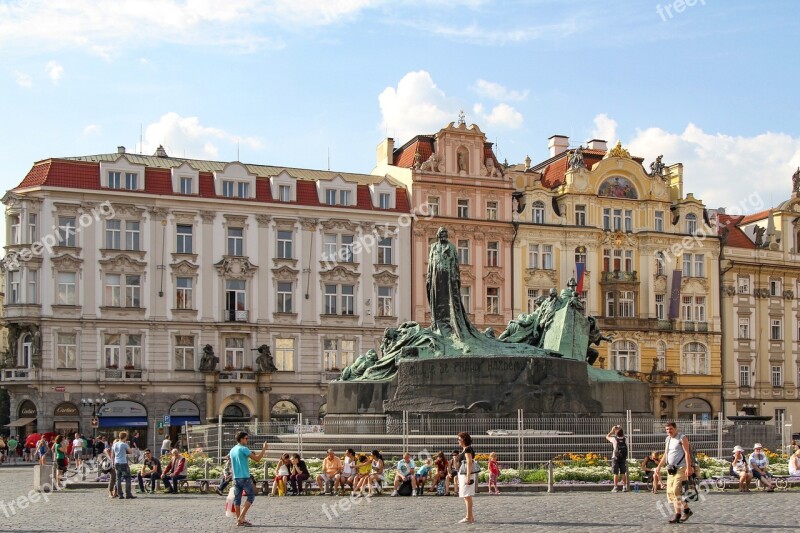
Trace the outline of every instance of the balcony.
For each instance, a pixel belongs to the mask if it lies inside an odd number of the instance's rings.
[[[218,380],[228,382],[250,382],[255,381],[256,377],[255,372],[251,370],[221,370],[218,375]]]
[[[600,327],[611,327],[646,331],[655,330],[669,331],[673,329],[673,325],[671,320],[663,320],[651,318],[640,318],[604,317],[600,319]]]
[[[655,385],[678,385],[678,377],[676,373],[668,370],[668,371],[649,372],[625,371],[622,373],[627,377],[637,379],[643,382]]]
[[[225,323],[226,322],[248,322],[248,310],[237,310],[225,309],[223,313]]]
[[[142,381],[146,375],[145,371],[141,369],[124,369],[107,368],[98,370],[98,379],[102,381]]]
[[[616,270],[614,271],[603,271],[601,274],[601,283],[638,283],[638,271],[620,271]]]
[[[36,378],[36,369],[22,368],[16,369],[2,369],[2,382],[19,381],[28,381],[32,380]]]

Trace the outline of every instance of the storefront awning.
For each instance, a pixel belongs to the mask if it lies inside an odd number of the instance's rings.
[[[25,426],[36,420],[35,416],[34,418],[20,418],[6,425],[5,427],[20,427]]]
[[[103,428],[112,427],[148,427],[148,421],[147,417],[109,417],[105,416],[103,417],[99,417],[99,427]]]
[[[186,424],[192,425],[195,424],[202,424],[201,419],[197,416],[176,416],[172,415],[174,416],[170,416],[170,426],[182,426]]]

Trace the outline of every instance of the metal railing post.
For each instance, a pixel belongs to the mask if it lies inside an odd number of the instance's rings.
[[[218,422],[217,426],[218,430],[217,441],[217,463],[220,464],[222,463],[222,447],[223,443],[222,426],[222,414],[218,414]]]
[[[631,410],[626,410],[626,431],[628,448],[628,456],[632,459],[634,455],[633,444],[632,417]]]
[[[402,424],[403,428],[402,441],[403,453],[406,453],[408,450],[408,443],[409,439],[408,438],[409,434],[408,421],[408,411],[402,411],[403,415]]]
[[[303,446],[302,437],[302,433],[303,417],[302,413],[298,413],[297,430],[297,441],[298,453],[302,456]]]
[[[547,493],[554,493],[554,475],[553,464],[552,460],[547,462]]]
[[[524,455],[523,428],[524,430],[524,414],[522,409],[518,409],[518,435],[517,439],[518,457],[517,456],[518,469],[523,470],[525,466]]]
[[[189,427],[188,422],[185,422],[184,429],[184,430],[186,437],[186,452],[190,452],[191,448],[190,444],[190,440]]]
[[[717,421],[717,458],[721,458],[723,457],[722,453],[722,449],[723,443],[722,444],[723,434],[722,429],[723,423],[722,412],[718,412]]]

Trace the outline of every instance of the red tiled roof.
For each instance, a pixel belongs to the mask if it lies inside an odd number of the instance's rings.
[[[737,217],[722,214],[718,214],[719,232],[721,235],[724,228],[728,227],[728,234],[726,244],[727,246],[750,249],[756,248],[754,243],[744,232],[738,225],[745,217],[741,216]]]
[[[265,178],[256,178],[256,199],[259,201],[270,202],[274,200],[271,194],[271,189],[269,180]]]
[[[172,178],[170,170],[166,169],[145,168],[145,192],[150,194],[167,195],[173,195]]]
[[[16,189],[45,185],[60,187],[100,189],[99,164],[75,162],[53,159],[37,162],[28,174]]]
[[[199,196],[206,198],[215,198],[216,196],[214,185],[214,180],[212,172],[199,172]]]
[[[394,162],[394,166],[406,168],[412,168],[415,158],[415,153],[419,150],[420,156],[420,162],[426,162],[433,152],[433,138],[429,136],[416,136],[414,139],[394,151],[393,158]]]
[[[742,225],[746,225],[753,222],[762,220],[768,217],[772,210],[768,209],[763,211],[744,216],[738,224]]]
[[[315,182],[299,180],[296,183],[297,191],[297,203],[303,205],[320,206],[320,204]]]
[[[357,207],[360,209],[373,210],[372,198],[370,192],[369,187],[365,185],[358,185],[357,190]]]
[[[558,155],[541,162],[531,167],[531,170],[542,172],[542,184],[546,187],[552,189],[556,188],[564,183],[568,160],[569,150]],[[606,152],[601,150],[583,149],[584,163],[589,170],[606,156]],[[641,164],[644,159],[640,157],[633,157],[631,158]]]

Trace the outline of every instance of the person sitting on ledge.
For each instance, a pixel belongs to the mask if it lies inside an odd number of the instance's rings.
[[[731,474],[739,479],[739,492],[749,492],[749,484],[753,477],[744,454],[744,449],[738,445],[733,448],[734,455],[731,461]]]
[[[789,476],[794,477],[800,477],[800,448],[797,448],[791,456],[790,455],[788,466]]]
[[[749,467],[751,468],[753,477],[763,483],[767,488],[767,492],[774,492],[773,482],[771,480],[772,476],[767,470],[769,463],[769,461],[763,451],[763,446],[759,443],[754,444],[754,450],[748,459]]]
[[[403,456],[403,459],[397,463],[394,484],[394,489],[391,496],[398,496],[399,494],[398,490],[401,484],[410,480],[412,487],[412,497],[417,495],[416,489],[415,464],[410,454],[406,452]]]
[[[162,480],[164,481],[166,492],[173,494],[178,494],[178,490],[180,481],[186,479],[185,471],[186,467],[186,459],[182,456],[177,448],[174,448],[171,453],[172,457],[162,476]]]
[[[317,476],[316,480],[319,487],[319,495],[324,495],[328,491],[330,495],[334,495],[333,491],[334,485],[343,467],[341,460],[336,455],[333,449],[328,449],[327,454],[322,464],[322,472]]]

